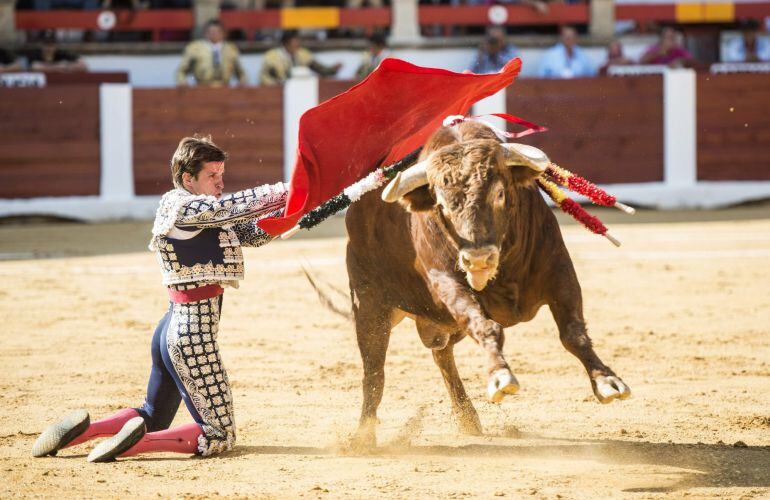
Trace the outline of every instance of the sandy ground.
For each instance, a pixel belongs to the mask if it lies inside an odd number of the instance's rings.
[[[0,315],[4,323],[0,345],[0,497],[229,497],[278,498],[375,497],[652,498],[662,496],[769,498],[770,494],[770,211],[766,206],[694,216],[641,214],[642,224],[624,225],[607,213],[613,233],[625,243],[620,249],[574,225],[562,226],[583,287],[586,318],[599,355],[633,388],[632,399],[604,406],[595,401],[582,366],[561,347],[549,310],[507,332],[506,354],[523,389],[497,406],[484,402],[483,353],[468,339],[456,348],[458,366],[486,430],[483,438],[458,435],[441,377],[408,319],[395,330],[387,363],[385,396],[380,410],[379,449],[357,456],[346,446],[359,414],[361,366],[352,326],[323,308],[299,271],[304,261],[327,281],[345,288],[344,244],[338,220],[319,232],[322,238],[290,240],[247,251],[247,279],[239,291],[227,291],[219,341],[233,387],[239,435],[234,452],[208,460],[168,454],[133,458],[110,464],[87,464],[88,444],[64,451],[57,458],[31,459],[30,448],[38,432],[60,415],[85,406],[96,419],[122,407],[141,405],[149,366],[149,338],[167,303],[153,255],[143,250],[150,223],[0,226]],[[182,408],[175,423],[191,419]]]

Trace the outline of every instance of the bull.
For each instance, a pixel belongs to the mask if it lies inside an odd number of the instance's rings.
[[[531,320],[542,306],[548,305],[557,324],[562,345],[585,366],[595,397],[603,404],[630,396],[630,389],[595,353],[584,322],[580,285],[556,220],[534,182],[548,161],[542,151],[525,145],[503,144],[491,129],[480,122],[467,121],[452,127],[440,127],[426,143],[418,162],[392,180],[384,190],[371,192],[350,207],[345,218],[349,237],[346,259],[355,328],[363,365],[363,405],[354,445],[375,446],[377,410],[382,398],[385,378],[384,368],[391,329],[407,316],[413,319],[423,345],[430,349],[448,390],[453,412],[462,433],[481,435],[481,422],[457,372],[452,346],[468,335],[485,351],[488,377],[487,398],[497,403],[520,387],[503,354],[504,328]]]

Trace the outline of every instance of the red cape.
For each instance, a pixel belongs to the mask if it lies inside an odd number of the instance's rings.
[[[341,94],[305,112],[300,119],[297,157],[289,189],[289,193],[283,217],[262,220],[257,224],[268,233],[276,236],[292,228],[301,216],[333,197],[381,165],[393,163],[423,144],[448,115],[467,114],[474,103],[512,84],[521,67],[520,58],[512,59],[499,73],[484,75],[454,73],[447,70],[421,67],[396,59],[389,58],[384,60],[376,70],[363,81]]]

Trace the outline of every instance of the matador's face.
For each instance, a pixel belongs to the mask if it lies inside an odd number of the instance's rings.
[[[225,166],[224,162],[205,162],[198,175],[194,177],[186,173],[184,174],[183,179],[185,188],[193,194],[213,196],[217,198],[221,197],[224,189],[224,180]]]

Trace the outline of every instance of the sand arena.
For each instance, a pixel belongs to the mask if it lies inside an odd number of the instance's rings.
[[[87,464],[88,445],[61,451],[58,458],[32,459],[29,450],[38,432],[63,413],[84,406],[97,418],[120,408],[142,404],[149,365],[149,338],[167,303],[154,256],[145,249],[150,223],[2,225],[0,229],[0,311],[5,326],[0,337],[0,445],[0,497],[132,497],[370,498],[481,497],[584,498],[673,496],[767,498],[770,494],[770,264],[770,207],[759,206],[709,213],[641,212],[633,225],[620,214],[598,211],[624,245],[619,249],[562,218],[562,228],[583,289],[586,319],[598,353],[632,387],[632,399],[603,406],[596,402],[582,366],[562,348],[550,312],[544,308],[533,321],[508,330],[505,353],[523,389],[497,406],[486,403],[482,351],[468,338],[455,348],[458,367],[485,427],[483,438],[458,435],[441,376],[408,320],[393,333],[386,368],[385,396],[380,407],[379,449],[357,456],[346,445],[359,417],[362,370],[352,325],[322,307],[300,271],[304,261],[328,282],[345,290],[344,235],[339,218],[321,227],[312,236],[246,250],[247,278],[240,290],[226,292],[219,341],[233,389],[238,437],[235,451],[207,461],[169,454],[127,459],[111,464]],[[174,423],[191,421],[183,406]]]

